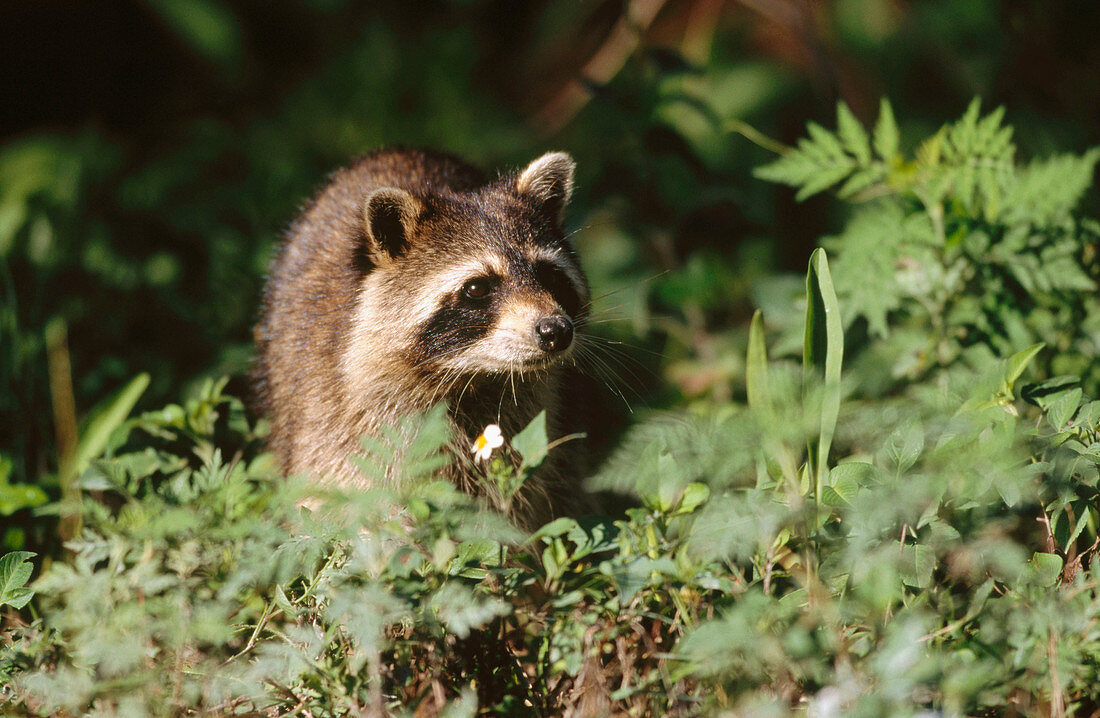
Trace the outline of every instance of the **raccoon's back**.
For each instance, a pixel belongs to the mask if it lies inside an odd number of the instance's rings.
[[[431,192],[468,191],[485,183],[482,172],[446,154],[409,150],[388,150],[370,154],[333,174],[324,188],[307,204],[287,230],[271,266],[262,301],[262,317],[254,332],[258,353],[253,378],[258,408],[272,420],[272,432],[269,443],[288,471],[302,462],[303,447],[311,442],[310,435],[340,433],[341,426],[357,420],[350,412],[363,412],[365,408],[349,406],[344,395],[338,364],[347,341],[358,291],[363,276],[372,269],[363,248],[362,203],[370,191],[382,187],[397,187],[415,194]]]

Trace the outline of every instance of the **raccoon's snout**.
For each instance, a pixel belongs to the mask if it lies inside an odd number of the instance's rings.
[[[561,315],[555,315],[540,319],[535,325],[535,334],[539,348],[549,353],[561,352],[571,346],[574,334],[573,324],[568,317]]]

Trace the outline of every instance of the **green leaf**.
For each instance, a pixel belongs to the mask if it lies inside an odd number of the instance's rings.
[[[560,517],[541,527],[531,537],[531,539],[549,538],[558,537],[566,534],[575,529],[578,525],[576,519],[569,517]]]
[[[912,418],[899,425],[888,439],[886,445],[886,453],[898,474],[903,473],[915,464],[924,448],[924,427],[917,418]]]
[[[1057,583],[1063,569],[1063,559],[1056,554],[1048,553],[1036,552],[1029,563],[1030,567],[1034,570],[1042,585],[1049,587]]]
[[[917,223],[907,223],[902,207],[894,200],[882,199],[860,205],[839,235],[825,238],[822,244],[834,259],[830,263],[834,282],[843,304],[844,321],[848,326],[859,316],[866,317],[871,333],[885,338],[891,329],[888,320],[890,313],[900,308],[906,291],[899,281],[897,268],[903,257],[915,272],[924,270],[916,260],[919,255],[908,246],[920,237],[924,227]]]
[[[834,502],[825,501],[833,506],[850,505],[861,486],[868,483],[874,471],[873,465],[863,462],[845,462],[831,468],[828,477],[828,485],[825,490],[825,496],[830,497]]]
[[[480,628],[495,618],[509,614],[512,609],[510,605],[494,597],[479,596],[463,585],[455,582],[447,582],[428,600],[428,606],[435,611],[448,630],[461,638],[467,638],[472,630]]]
[[[1045,346],[1045,343],[1037,343],[1026,349],[1012,355],[1006,362],[1002,391],[1011,398],[1013,395],[1013,389],[1016,381],[1023,373],[1027,367]]]
[[[838,134],[846,150],[855,157],[862,166],[871,163],[871,148],[868,136],[862,125],[844,102],[840,101],[837,106],[837,120]]]
[[[906,546],[906,564],[902,572],[906,583],[919,588],[926,588],[930,585],[936,564],[936,556],[934,550],[922,544]]]
[[[891,105],[885,97],[880,100],[880,112],[873,133],[873,143],[876,151],[880,158],[888,163],[892,161],[898,153],[899,145],[899,132]]]
[[[0,515],[9,515],[23,508],[33,508],[43,505],[48,501],[48,497],[44,491],[37,486],[26,484],[8,484],[13,466],[12,460],[6,456],[0,454]]]
[[[27,561],[37,554],[24,551],[6,553],[0,560],[0,605],[6,604],[18,609],[23,608],[34,595],[34,591],[26,586],[34,567]]]
[[[1036,227],[1052,227],[1066,219],[1092,185],[1096,165],[1100,158],[1100,148],[1093,148],[1081,156],[1066,154],[1035,161],[1026,167],[1018,169],[1004,199],[1005,209],[1003,220],[1008,223],[1024,223]]]
[[[772,416],[774,412],[768,369],[768,365],[761,310],[756,310],[751,320],[746,363],[746,387],[749,406],[766,417]]]
[[[1079,406],[1083,395],[1080,388],[1075,388],[1061,395],[1051,403],[1047,410],[1046,419],[1056,431],[1064,431],[1072,420]]]
[[[548,451],[548,442],[546,426],[546,411],[541,411],[527,426],[512,438],[511,445],[523,458],[521,469],[532,469],[540,465],[547,455]]]
[[[60,469],[60,474],[63,485],[83,473],[91,461],[100,455],[106,449],[111,433],[124,422],[149,384],[150,376],[144,372],[133,378],[125,387],[99,405],[92,413],[78,441],[76,449],[71,458],[64,462]]]
[[[675,509],[675,514],[679,515],[691,513],[708,499],[710,495],[710,489],[704,484],[697,482],[691,482],[684,489],[679,502]]]
[[[820,411],[817,423],[819,436],[810,442],[810,465],[819,489],[825,472],[840,405],[840,380],[843,355],[843,328],[839,305],[830,275],[827,257],[824,250],[816,249],[811,256],[807,276],[807,305],[803,363],[803,386],[805,391],[821,389]]]

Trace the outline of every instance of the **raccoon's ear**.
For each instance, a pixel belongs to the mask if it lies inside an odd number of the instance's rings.
[[[396,258],[404,253],[407,248],[421,210],[420,202],[409,193],[400,189],[387,187],[375,190],[365,197],[363,213],[363,227],[367,245],[366,250],[374,261]]]
[[[551,217],[560,222],[573,190],[575,163],[571,156],[563,152],[552,152],[543,155],[532,162],[521,172],[516,181],[516,190],[521,193],[531,195],[538,199]]]

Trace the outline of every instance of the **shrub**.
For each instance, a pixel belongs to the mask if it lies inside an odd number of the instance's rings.
[[[209,383],[189,401],[123,421],[125,410],[93,428],[104,438],[77,478],[83,501],[53,509],[79,513],[83,527],[66,558],[45,562],[31,585],[27,552],[0,558],[0,601],[7,603],[0,668],[15,713],[235,713],[520,715],[625,713],[683,715],[726,710],[738,715],[1082,714],[1096,708],[1100,650],[1096,489],[1100,459],[1100,403],[1085,398],[1097,388],[1096,223],[1074,213],[1100,155],[1066,156],[1018,167],[999,111],[981,119],[977,105],[904,158],[889,104],[870,135],[841,106],[836,134],[811,124],[809,137],[759,174],[797,187],[802,197],[833,187],[858,205],[843,231],[812,256],[797,323],[788,315],[752,319],[744,364],[747,404],[704,400],[636,423],[592,483],[631,495],[636,503],[620,517],[563,518],[522,536],[486,504],[432,478],[449,437],[441,408],[410,420],[392,439],[374,439],[364,472],[398,462],[402,486],[344,495],[281,478],[262,446],[264,430],[219,383]],[[549,447],[538,422],[510,440],[526,461],[518,472],[489,461],[485,480],[498,504]]]

